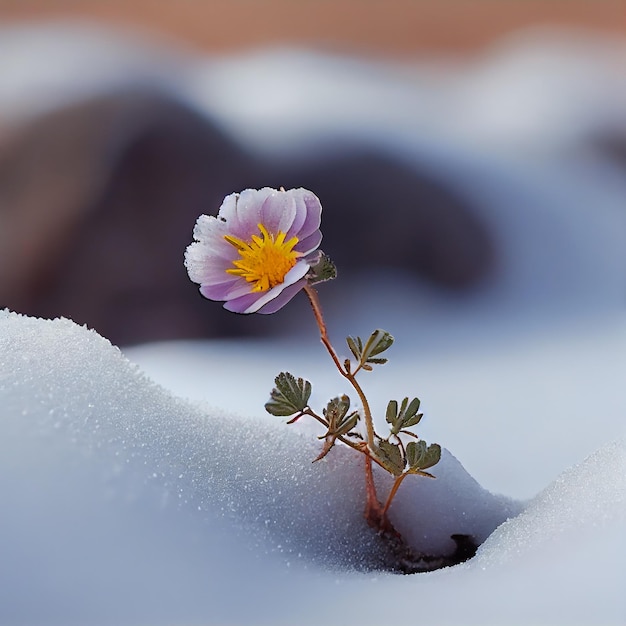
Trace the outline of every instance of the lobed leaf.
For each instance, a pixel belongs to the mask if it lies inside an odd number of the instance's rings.
[[[265,408],[268,413],[277,416],[290,416],[303,411],[307,408],[312,389],[310,382],[302,378],[296,378],[291,374],[287,372],[281,372],[275,379],[276,386],[271,392],[270,400],[265,404]]]
[[[402,430],[418,424],[424,414],[418,413],[420,405],[420,400],[416,397],[409,403],[408,397],[404,397],[399,408],[396,400],[390,401],[387,407],[386,417],[386,421],[392,425],[391,433],[396,435]]]
[[[361,338],[349,336],[346,340],[350,350],[359,363],[361,368],[371,372],[372,369],[371,365],[382,365],[387,362],[387,358],[381,358],[377,356],[386,350],[393,344],[394,338],[388,332],[378,329],[372,333],[364,345]]]
[[[379,460],[389,472],[397,476],[401,475],[403,473],[405,465],[405,459],[404,459],[399,445],[390,442],[386,440],[381,440],[377,446],[376,455]]]
[[[410,470],[416,471],[428,469],[438,463],[441,457],[441,447],[437,444],[427,445],[425,441],[421,440],[416,442],[414,441],[409,442],[406,447],[406,458],[407,464]]]
[[[362,350],[361,360],[364,362],[373,362],[369,360],[385,351],[393,344],[394,340],[393,336],[389,333],[381,329],[377,329],[371,334]]]

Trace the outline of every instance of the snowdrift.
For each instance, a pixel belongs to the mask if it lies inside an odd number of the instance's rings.
[[[151,381],[104,338],[67,320],[37,320],[5,311],[0,314],[0,555],[0,623],[119,624],[191,622],[207,624],[374,623],[416,613],[431,623],[588,623],[619,623],[626,613],[622,592],[626,510],[626,447],[623,441],[611,443],[563,475],[528,504],[485,491],[448,451],[436,469],[437,480],[406,480],[392,508],[392,520],[415,548],[428,553],[452,551],[452,533],[468,533],[483,543],[476,557],[462,565],[426,574],[399,576],[384,571],[386,555],[379,540],[362,519],[363,493],[361,459],[349,450],[337,449],[323,462],[311,464],[319,445],[315,438],[266,419],[244,418],[181,400]],[[517,461],[530,462],[532,450]]]

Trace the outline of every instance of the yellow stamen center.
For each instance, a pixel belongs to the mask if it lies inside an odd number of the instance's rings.
[[[263,224],[258,224],[260,235],[253,235],[250,242],[246,242],[230,235],[224,235],[224,239],[238,250],[241,258],[233,262],[234,267],[226,270],[227,273],[244,278],[248,282],[253,283],[252,292],[261,292],[266,291],[283,282],[285,276],[296,263],[297,258],[302,254],[293,250],[299,239],[295,236],[285,242],[286,233],[279,231],[276,236],[269,233]]]

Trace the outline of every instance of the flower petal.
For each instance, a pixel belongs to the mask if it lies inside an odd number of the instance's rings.
[[[271,314],[276,312],[288,303],[297,293],[303,289],[307,281],[303,278],[297,282],[285,288],[281,293],[258,310],[257,313],[262,314]]]
[[[235,299],[250,293],[250,285],[244,280],[238,277],[236,277],[231,280],[220,283],[202,284],[200,288],[201,295],[209,299],[219,301],[223,301]]]
[[[305,189],[299,189],[294,191],[300,192],[300,197],[306,208],[306,217],[304,222],[300,227],[297,236],[302,240],[310,235],[315,231],[319,229],[321,222],[321,216],[322,208],[318,197],[311,192]]]
[[[223,282],[227,275],[226,270],[232,266],[232,259],[214,254],[217,250],[217,246],[211,247],[203,242],[194,242],[188,246],[185,252],[185,263],[190,279],[194,282],[200,284],[211,282]]]
[[[285,191],[279,191],[273,190],[271,194],[266,198],[262,205],[260,221],[270,233],[276,234],[279,232],[289,233],[297,213],[296,202],[293,194],[293,190]]]
[[[226,301],[223,307],[232,312],[243,314],[253,312],[249,310],[258,300],[259,294],[257,293],[248,293],[248,294]]]
[[[247,189],[238,194],[234,194],[236,197],[227,204],[223,204],[219,215],[225,219],[229,234],[243,240],[249,240],[252,235],[258,233],[259,229],[258,225],[261,221],[261,208],[264,202],[267,198],[274,190],[270,188],[264,188],[260,190]]]
[[[320,244],[322,239],[322,235],[321,231],[317,230],[312,233],[312,234],[298,242],[294,248],[297,251],[304,255],[307,255],[314,251],[318,248]]]
[[[231,299],[224,304],[224,308],[235,312],[248,314],[258,312],[260,308],[264,306],[278,296],[284,290],[302,279],[310,269],[306,262],[300,261],[285,275],[284,282],[265,292],[255,292]]]
[[[223,274],[226,268],[226,262],[218,257],[208,253],[206,246],[196,242],[187,247],[185,254],[185,263],[190,279],[194,282],[200,284],[204,282],[216,280],[218,275],[221,276],[220,281],[223,280]]]

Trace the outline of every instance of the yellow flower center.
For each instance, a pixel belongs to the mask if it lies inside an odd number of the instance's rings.
[[[261,292],[266,291],[283,282],[285,276],[296,263],[297,258],[302,254],[293,250],[299,239],[295,236],[285,242],[286,233],[279,231],[277,235],[270,234],[262,224],[258,224],[261,236],[253,235],[250,242],[246,242],[230,235],[224,235],[224,239],[238,250],[241,258],[233,262],[234,267],[226,270],[229,274],[240,276],[250,283],[254,283],[252,292]]]

